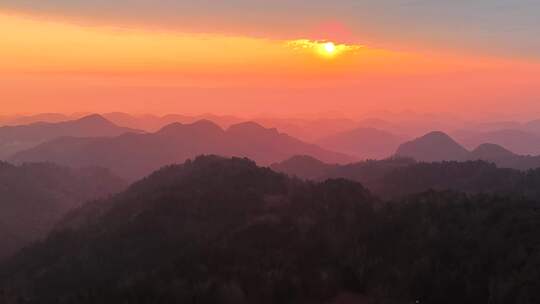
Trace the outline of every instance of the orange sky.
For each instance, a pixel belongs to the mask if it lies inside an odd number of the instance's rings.
[[[486,110],[505,113],[519,113],[519,107],[527,107],[523,115],[540,115],[540,66],[537,62],[476,54],[432,51],[396,45],[395,49],[370,46],[360,41],[335,42],[335,50],[329,54],[324,48],[324,41],[314,41],[305,36],[292,39],[263,38],[240,35],[183,32],[179,30],[160,31],[142,27],[125,29],[112,26],[82,25],[28,15],[0,13],[0,114],[39,112],[103,112],[112,111],[165,113],[172,112],[191,113],[212,112],[243,115],[263,113],[278,114],[335,111],[357,116],[367,111],[385,110],[449,111],[474,115]]]

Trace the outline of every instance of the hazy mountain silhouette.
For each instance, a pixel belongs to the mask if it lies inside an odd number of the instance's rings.
[[[495,162],[495,160],[510,159],[517,157],[518,155],[508,150],[501,146],[494,144],[486,143],[488,144],[482,144],[472,151],[469,157],[470,158],[474,159],[491,161]]]
[[[104,113],[101,115],[108,120],[118,125],[136,129],[144,130],[148,132],[152,132],[161,128],[165,125],[172,122],[163,123],[160,117],[153,115],[149,114],[143,115],[137,115],[137,116],[126,113],[120,112],[111,112],[109,113]]]
[[[133,115],[120,112],[104,113],[104,117],[119,125],[151,132],[155,132],[169,124],[176,123],[188,124],[196,122],[200,120],[208,120],[212,121],[223,128],[227,128],[233,124],[239,123],[243,121],[243,119],[234,116],[226,115],[216,115],[212,114],[192,115],[170,114],[162,116],[148,114],[144,115]]]
[[[369,127],[383,130],[409,138],[416,138],[421,134],[425,134],[434,130],[446,132],[464,128],[469,122],[454,114],[448,113],[420,113],[412,111],[393,112],[391,111],[385,111],[378,113],[373,113],[368,117],[361,120],[357,126],[362,127]]]
[[[358,128],[356,129],[340,133],[330,136],[318,141],[317,144],[323,147],[351,155],[366,159],[379,159],[386,158],[392,155],[403,141],[403,138],[386,131],[373,128]]]
[[[70,169],[51,164],[28,164],[16,166],[0,162],[0,258],[12,253],[18,248],[40,237],[44,236],[55,223],[60,218],[68,211],[79,206],[88,200],[92,199],[121,190],[124,186],[124,182],[110,174],[108,170],[95,168],[89,169]]]
[[[485,132],[464,131],[456,132],[455,134],[456,138],[468,148],[473,148],[484,143],[491,143],[499,145],[515,153],[522,155],[540,155],[540,136],[536,134],[522,130],[510,129],[500,129],[502,130],[497,130]]]
[[[482,160],[487,162],[491,162],[502,168],[510,168],[522,170],[534,169],[540,167],[540,156],[519,155],[499,145],[491,143],[482,144],[472,151],[468,151],[447,135],[441,132],[432,132],[422,137],[406,143],[401,146],[396,153],[397,156],[407,156],[423,162],[452,161]]]
[[[200,120],[209,120],[226,129],[235,124],[243,123],[247,120],[255,122],[267,128],[275,128],[294,137],[298,138],[305,141],[312,142],[320,138],[350,129],[355,128],[355,121],[349,119],[337,118],[288,118],[266,117],[255,117],[247,119],[231,115],[219,115],[208,113],[207,114],[195,115],[170,114],[162,116],[148,114],[144,115],[133,115],[120,112],[104,113],[103,116],[116,124],[132,128],[145,130],[149,132],[155,132],[169,124],[177,122],[184,124],[190,124]]]
[[[466,127],[462,129],[457,133],[462,132],[482,133],[485,132],[495,132],[509,130],[517,131],[521,131],[535,134],[540,135],[540,119],[536,119],[538,120],[533,120],[524,122],[512,121],[502,121],[478,123],[469,123],[464,126]]]
[[[400,127],[396,125],[396,124],[380,118],[370,117],[372,118],[366,118],[362,119],[358,122],[358,126],[362,127],[363,128],[373,128],[381,130],[394,130]]]
[[[498,166],[504,168],[512,168],[522,170],[540,168],[540,156],[518,155],[496,144],[482,144],[470,153],[469,159],[474,160],[482,160],[495,163]]]
[[[264,165],[283,160],[295,155],[310,155],[328,162],[336,163],[350,162],[352,158],[342,154],[329,151],[312,144],[308,144],[285,134],[279,132],[275,129],[267,129],[255,123],[250,122],[234,125],[225,131],[212,122],[205,120],[190,124],[173,123],[152,134],[125,134],[117,137],[105,138],[61,138],[43,144],[31,149],[17,153],[12,159],[16,162],[33,161],[49,161],[76,167],[85,166],[99,166],[110,168],[117,174],[130,179],[141,177],[164,165],[182,162],[189,158],[202,154],[217,154],[227,156],[237,156],[248,157]]]
[[[354,120],[345,118],[286,118],[264,117],[257,117],[252,120],[268,128],[276,128],[292,136],[308,142],[315,142],[320,139],[326,137],[355,128],[357,124]]]
[[[506,130],[510,129],[517,130],[521,129],[524,125],[519,122],[513,121],[496,121],[492,122],[472,123],[472,129],[475,130],[483,132],[489,132],[493,131]]]
[[[428,303],[504,303],[517,297],[533,304],[538,297],[539,274],[535,267],[540,255],[537,239],[540,222],[538,201],[524,199],[522,193],[539,195],[538,170],[526,174],[512,169],[499,169],[483,162],[420,163],[396,170],[388,176],[389,188],[397,192],[435,185],[456,185],[475,191],[510,191],[507,196],[476,195],[429,191],[384,204],[358,183],[340,179],[317,182],[304,182],[257,166],[249,160],[205,156],[179,165],[167,166],[131,186],[125,192],[91,204],[107,206],[97,213],[95,207],[81,209],[64,220],[68,225],[56,229],[44,242],[34,245],[0,265],[0,302],[11,304],[24,299],[24,303],[164,303],[330,303],[343,300],[344,294],[361,293],[366,296],[345,297],[352,301],[373,299],[375,303],[412,303],[420,299]],[[494,280],[507,288],[491,289]]]
[[[27,125],[0,127],[0,159],[5,158],[14,153],[37,145],[52,139],[65,136],[82,137],[111,136],[117,136],[124,133],[133,132],[141,132],[137,130],[117,126],[99,115],[90,115],[76,120],[54,123],[50,123],[40,122]]]
[[[280,133],[276,128],[265,128],[258,124],[253,122],[247,122],[231,126],[226,132],[227,143],[230,147],[230,153],[225,155],[240,156],[244,156],[254,160],[261,164],[269,165],[275,162],[283,160],[295,155],[309,155],[330,163],[342,163],[352,161],[353,158],[340,153],[332,152],[313,144],[306,143],[284,133]]]
[[[524,123],[522,129],[526,131],[540,135],[540,119],[536,119],[538,120],[527,121],[529,122]]]
[[[432,162],[450,160],[468,160],[469,152],[463,147],[446,134],[442,132],[432,132],[400,145],[395,154],[396,156],[405,157],[410,157],[420,161]]]
[[[29,115],[17,115],[0,117],[0,126],[4,126],[8,125],[11,126],[31,124],[34,123],[41,122],[55,123],[80,118],[58,113],[39,113],[41,114]]]

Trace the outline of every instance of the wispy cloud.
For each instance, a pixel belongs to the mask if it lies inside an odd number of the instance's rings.
[[[332,57],[348,53],[353,53],[364,47],[360,45],[337,43],[332,41],[326,40],[319,40],[299,39],[297,40],[288,41],[287,45],[294,50],[299,51],[311,51],[323,56],[328,57]]]

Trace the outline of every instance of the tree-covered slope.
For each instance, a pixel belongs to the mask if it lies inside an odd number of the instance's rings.
[[[78,207],[88,200],[95,199],[122,190],[125,184],[122,180],[110,174],[107,170],[98,168],[72,169],[51,164],[42,163],[26,164],[18,166],[0,162],[0,257],[4,257],[12,253],[21,246],[43,237],[66,212]]]
[[[208,156],[180,165],[166,167],[131,186],[127,191],[100,202],[101,210],[85,206],[45,241],[27,249],[0,266],[1,300],[8,303],[61,303],[329,303],[340,295],[354,293],[385,303],[537,303],[540,299],[539,286],[540,246],[537,235],[540,230],[540,203],[523,198],[517,192],[515,196],[474,195],[431,191],[384,203],[375,198],[360,184],[342,179],[333,179],[322,182],[303,182],[258,166],[246,159],[225,159]]]

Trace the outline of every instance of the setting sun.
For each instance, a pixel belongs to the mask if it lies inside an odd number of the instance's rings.
[[[327,53],[329,54],[333,54],[335,51],[336,50],[335,45],[333,42],[328,42],[324,44],[324,48]]]
[[[357,51],[362,47],[360,45],[338,44],[334,42],[328,41],[320,41],[305,39],[300,39],[288,42],[288,45],[294,49],[300,51],[305,50],[312,51],[317,54],[324,57],[332,57],[343,54],[347,53],[351,53]]]

